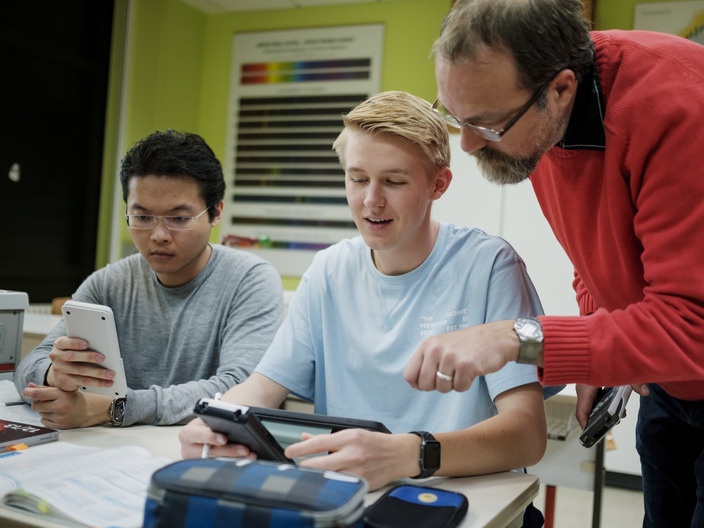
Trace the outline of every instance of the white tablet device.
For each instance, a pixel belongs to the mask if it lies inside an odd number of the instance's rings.
[[[126,397],[127,386],[112,309],[107,306],[70,300],[63,305],[62,310],[66,331],[68,337],[85,339],[88,343],[90,350],[95,350],[105,355],[105,361],[99,365],[115,372],[115,376],[112,387],[80,386],[79,388],[84,391],[114,397]]]

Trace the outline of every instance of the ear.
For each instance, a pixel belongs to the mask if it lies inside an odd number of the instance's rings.
[[[222,213],[224,205],[224,201],[220,201],[217,205],[213,206],[214,210],[213,220],[211,222],[211,227],[213,227],[219,224],[222,218]]]
[[[563,69],[554,77],[550,84],[548,91],[548,103],[556,104],[559,112],[568,115],[571,110],[576,94],[578,83],[574,72],[570,69]]]
[[[431,200],[436,200],[440,198],[445,192],[448,188],[452,180],[452,174],[451,170],[447,167],[446,167],[435,174],[434,179],[435,186],[433,192],[431,196]]]

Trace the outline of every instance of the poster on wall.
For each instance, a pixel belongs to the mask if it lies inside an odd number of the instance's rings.
[[[697,1],[666,2],[637,4],[635,8],[634,29],[652,31],[656,31],[673,34],[704,44],[704,1],[696,0]]]
[[[300,276],[307,268],[316,252],[342,239],[356,236],[357,232],[345,199],[344,174],[331,145],[342,129],[342,115],[367,98],[379,91],[383,42],[383,25],[375,24],[234,34],[233,41],[226,155],[224,166],[227,185],[221,230],[223,243],[252,250],[273,263],[283,276]]]

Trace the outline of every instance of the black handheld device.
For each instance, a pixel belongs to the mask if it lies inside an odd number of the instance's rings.
[[[245,445],[252,451],[256,453],[259,459],[290,463],[295,463],[285,455],[283,448],[252,411],[250,407],[208,398],[201,398],[197,403],[193,412],[204,421],[213,431],[225,434],[229,443]]]
[[[611,428],[620,422],[621,418],[625,415],[626,407],[632,388],[629,384],[626,386],[608,387],[599,389],[596,397],[586,425],[583,432],[580,437],[580,441],[584,447],[591,447],[604,437]]]
[[[297,412],[289,410],[254,407],[250,407],[250,412],[254,413],[272,434],[284,449],[293,443],[300,442],[302,433],[317,434],[329,434],[351,428],[359,428],[378,432],[391,433],[381,422],[363,419],[314,414],[309,412]]]
[[[308,427],[317,428],[326,428],[330,430],[326,431],[332,433],[345,429],[354,428],[358,428],[386,433],[390,433],[387,427],[380,422],[371,420],[313,414],[308,412],[299,412],[281,409],[254,407],[250,407],[251,411],[266,425],[270,423],[297,425],[301,427],[304,432]]]

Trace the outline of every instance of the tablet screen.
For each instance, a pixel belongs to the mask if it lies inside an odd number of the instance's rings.
[[[284,423],[268,418],[259,416],[260,420],[266,427],[284,449],[290,445],[301,441],[301,436],[303,432],[315,435],[320,434],[328,434],[332,432],[332,428],[330,427],[305,424]]]

